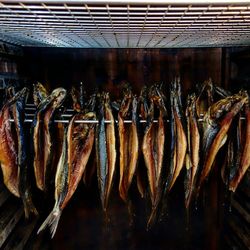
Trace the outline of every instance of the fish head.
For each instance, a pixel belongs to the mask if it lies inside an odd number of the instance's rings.
[[[248,98],[248,96],[246,92],[240,92],[234,95],[230,96],[229,96],[218,101],[211,106],[210,107],[208,112],[210,120],[216,120],[220,118],[229,111],[233,106],[235,104],[239,102],[246,102]]]
[[[58,88],[54,90],[53,90],[50,96],[52,103],[52,107],[55,108],[60,107],[63,102],[64,101],[67,94],[67,91],[63,88]]]

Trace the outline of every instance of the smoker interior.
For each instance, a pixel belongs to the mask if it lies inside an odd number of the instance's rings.
[[[227,5],[175,5],[174,0],[168,5],[130,5],[113,5],[86,4],[82,7],[78,0],[75,4],[62,4],[63,1],[47,1],[37,4],[27,0],[27,4],[15,1],[0,4],[1,9],[0,18],[0,106],[4,100],[4,88],[12,85],[18,88],[26,86],[32,89],[32,85],[38,81],[42,83],[50,90],[60,86],[69,90],[73,86],[79,88],[81,82],[89,95],[97,89],[109,91],[112,99],[120,97],[121,85],[126,81],[131,84],[134,92],[138,94],[141,88],[156,83],[162,83],[165,91],[174,77],[180,76],[184,96],[210,77],[216,85],[235,92],[242,88],[250,90],[250,74],[249,7],[246,3],[241,6]],[[184,208],[184,172],[183,170],[166,201],[168,211],[151,231],[146,231],[146,218],[150,204],[140,197],[134,181],[130,191],[134,208],[133,222],[129,216],[127,207],[119,197],[118,189],[119,167],[117,162],[115,178],[108,210],[110,220],[107,224],[101,208],[96,174],[88,187],[81,181],[75,193],[62,214],[55,237],[51,241],[48,229],[37,236],[37,231],[41,224],[53,207],[53,198],[45,204],[43,193],[35,192],[35,202],[43,208],[39,217],[25,220],[21,201],[10,194],[1,181],[0,186],[0,249],[7,249],[138,249],[198,249],[250,249],[250,175],[248,171],[234,195],[227,191],[220,177],[220,169],[226,154],[222,149],[217,156],[215,166],[198,201],[191,206],[189,213]],[[83,33],[87,36],[82,39],[76,19],[83,7],[89,19],[80,19],[85,28]],[[71,105],[70,97],[66,99],[65,106]],[[128,20],[123,27],[120,19]],[[138,35],[142,42],[137,47]],[[167,26],[176,21],[174,28]],[[189,34],[189,28],[193,25],[194,29]],[[92,164],[93,154],[88,164]],[[30,95],[29,103],[33,103]],[[44,15],[40,20],[38,15]],[[167,30],[161,30],[161,25]],[[209,27],[203,30],[199,27]],[[170,35],[172,31],[178,33]],[[117,28],[120,32],[114,33]],[[164,22],[166,16],[166,28]]]

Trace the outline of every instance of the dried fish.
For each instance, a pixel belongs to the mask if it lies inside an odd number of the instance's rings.
[[[196,98],[195,94],[188,96],[187,106],[186,110],[187,128],[187,141],[186,166],[185,191],[185,204],[186,208],[188,208],[190,204],[195,187],[195,181],[199,164],[199,160],[200,156],[199,157],[200,143],[200,136],[197,119],[196,112],[196,108],[195,101],[196,103]]]
[[[47,171],[49,167],[52,157],[51,147],[52,147],[51,135],[50,131],[54,114],[56,109],[61,106],[66,96],[66,90],[62,88],[57,88],[46,98],[42,101],[39,105],[32,124],[33,134],[34,163],[34,169],[37,187],[41,190],[45,190],[45,181],[47,177]]]
[[[15,94],[12,98],[8,100],[3,107],[0,113],[0,161],[3,174],[4,183],[5,185],[11,193],[20,198],[19,185],[19,166],[18,168],[19,163],[18,154],[20,149],[18,146],[17,135],[15,127],[10,121],[12,117],[12,108],[16,101],[24,95],[25,95],[27,90],[23,89]]]
[[[99,123],[97,127],[96,139],[95,143],[96,147],[97,169],[98,180],[99,186],[102,205],[104,211],[106,212],[114,175],[116,159],[116,147],[115,128],[114,119],[110,105],[109,94],[104,92],[101,97],[101,101],[99,109]],[[111,122],[104,124],[105,119]]]
[[[162,193],[162,173],[164,152],[165,140],[165,136],[164,115],[166,114],[166,110],[165,105],[163,101],[163,96],[158,94],[157,86],[151,89],[150,98],[151,102],[149,111],[148,120],[148,124],[146,128],[143,140],[142,146],[142,150],[144,157],[145,163],[147,170],[151,202],[152,204],[152,210],[148,222],[148,228],[154,223],[158,207]],[[155,104],[159,111],[158,119],[158,123],[153,123],[155,112]]]
[[[205,134],[205,141],[202,142],[205,143],[204,153],[205,155],[204,160],[204,164],[199,181],[198,187],[198,191],[210,172],[214,161],[217,154],[219,150],[225,143],[227,139],[227,133],[229,129],[233,119],[237,114],[245,103],[247,99],[246,95],[236,94],[236,95],[228,97],[219,101],[211,106],[205,118],[207,124],[212,124],[208,128]],[[212,135],[213,136],[208,136],[210,130]],[[217,120],[220,118],[220,121]]]
[[[44,222],[39,229],[38,233],[44,229],[49,226],[50,228],[52,239],[56,231],[61,214],[63,210],[68,203],[75,191],[81,179],[93,147],[95,131],[95,124],[76,124],[74,120],[81,119],[91,120],[96,118],[95,113],[89,112],[85,114],[76,114],[71,120],[67,130],[65,130],[62,153],[58,164],[57,169],[55,181],[55,203],[54,207],[52,211]]]
[[[124,97],[123,101],[120,107],[120,110],[118,114],[119,137],[120,141],[120,177],[119,188],[120,196],[126,203],[128,196],[128,191],[132,181],[136,168],[138,157],[139,141],[137,131],[137,98],[132,96],[131,90],[128,90]],[[124,120],[128,115],[131,110],[132,106],[132,123],[128,124],[124,124]]]
[[[25,217],[28,218],[31,213],[38,214],[38,213],[34,205],[32,200],[31,189],[31,185],[30,178],[31,174],[30,167],[28,163],[28,158],[27,133],[26,129],[24,125],[25,113],[25,106],[28,96],[29,92],[27,88],[24,88],[21,93],[20,97],[16,100],[12,107],[13,111],[13,116],[15,125],[17,144],[18,142],[18,158],[19,180],[19,192],[23,202],[25,214]]]
[[[171,124],[171,151],[170,170],[168,175],[167,186],[168,191],[170,191],[173,186],[183,167],[186,153],[187,145],[187,141],[183,123],[183,118],[181,102],[180,89],[180,82],[176,80],[175,81],[172,86],[171,97],[171,116],[170,120]]]
[[[247,102],[245,105],[245,109],[244,114],[245,112],[246,121],[244,135],[245,135],[243,147],[242,148],[243,150],[241,151],[242,153],[240,158],[239,165],[234,176],[230,182],[229,186],[229,190],[235,192],[240,182],[244,176],[250,165],[250,115],[249,100],[249,96]]]

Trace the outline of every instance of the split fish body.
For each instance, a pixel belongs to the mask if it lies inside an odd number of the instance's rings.
[[[34,160],[34,169],[37,187],[41,190],[45,190],[45,185],[46,173],[48,168],[50,164],[51,156],[51,148],[52,144],[50,132],[50,128],[52,123],[52,120],[55,110],[60,107],[64,100],[66,96],[66,90],[62,88],[59,88],[54,90],[51,94],[40,103],[36,112],[32,126],[33,132],[33,138]]]
[[[25,106],[29,91],[26,87],[22,91],[22,95],[16,101],[13,105],[13,115],[17,137],[18,149],[18,157],[19,179],[19,192],[23,202],[25,214],[25,217],[28,218],[31,213],[37,214],[38,213],[33,203],[32,198],[31,192],[30,173],[30,167],[28,163],[27,155],[28,151],[27,142],[27,133],[26,129],[24,125],[25,113]]]
[[[120,141],[120,173],[119,190],[121,198],[126,202],[127,201],[128,191],[132,181],[136,168],[138,158],[139,142],[137,131],[137,101],[136,97],[132,97],[131,93],[125,96],[118,114],[119,137]],[[131,109],[132,106],[132,123],[126,124],[124,122],[124,118],[128,117],[128,113]]]
[[[66,206],[73,195],[81,179],[93,147],[95,131],[95,124],[87,123],[75,123],[75,120],[94,120],[96,117],[95,113],[89,112],[84,114],[80,113],[75,115],[71,120],[68,127],[65,131],[63,143],[63,147],[61,155],[58,163],[56,175],[55,180],[55,204],[53,209],[38,231],[38,233],[43,230],[48,226],[50,227],[51,237],[53,237],[56,231],[61,214],[63,210]]]
[[[172,124],[171,125],[171,140],[173,140],[171,147],[170,173],[169,177],[168,178],[169,181],[168,186],[168,191],[170,191],[174,184],[182,169],[184,165],[185,155],[186,157],[187,142],[185,130],[183,122],[183,118],[181,102],[180,103],[181,98],[180,93],[180,84],[178,81],[177,86],[178,86],[177,91],[175,86],[173,86],[173,90],[171,91],[172,95],[171,97],[172,101],[171,106],[171,118],[170,120]]]
[[[243,178],[250,165],[250,114],[249,101],[249,97],[248,100],[246,104],[245,105],[245,119],[246,117],[245,131],[244,136],[245,134],[244,143],[242,149],[242,153],[239,161],[239,165],[234,176],[230,181],[229,186],[229,190],[235,192],[240,182]]]
[[[96,143],[97,165],[97,173],[101,199],[103,210],[106,211],[107,209],[110,194],[115,170],[116,156],[116,150],[115,145],[116,147],[115,130],[115,124],[114,119],[110,105],[109,97],[107,93],[104,93],[102,97],[101,103],[99,111],[99,123],[97,127]],[[105,123],[105,119],[109,121],[109,123]]]
[[[26,93],[26,89],[23,89],[15,94],[12,98],[8,100],[6,104],[3,107],[0,113],[0,161],[3,174],[4,183],[5,185],[11,193],[20,198],[19,185],[19,160],[23,160],[23,156],[18,157],[18,151],[20,151],[20,146],[18,145],[17,134],[14,124],[11,123],[10,120],[12,117],[13,106],[19,98]]]
[[[197,119],[196,114],[196,107],[195,103],[196,97],[195,95],[188,97],[188,106],[186,110],[187,128],[188,132],[187,135],[187,139],[188,143],[187,144],[186,165],[186,169],[185,190],[185,204],[186,208],[188,208],[190,204],[192,196],[195,186],[195,181],[199,164],[199,160],[200,140],[200,136]]]
[[[226,99],[230,102],[230,106],[226,101],[226,109],[229,110],[223,117],[220,115],[220,122],[218,122],[219,129],[209,147],[208,148],[207,152],[204,152],[205,156],[204,159],[204,163],[199,181],[198,187],[198,191],[207,177],[211,170],[214,161],[217,154],[219,150],[225,143],[227,139],[227,134],[233,119],[237,114],[240,110],[246,101],[248,99],[244,96],[240,95],[235,95],[235,96],[232,100]]]
[[[142,150],[147,171],[152,209],[148,222],[148,227],[152,226],[155,220],[158,208],[162,193],[163,187],[162,179],[163,165],[164,156],[165,138],[165,133],[164,118],[166,110],[163,100],[161,95],[157,95],[154,91],[151,95],[151,102],[148,117],[148,124],[145,131],[143,140],[142,145]],[[153,122],[155,113],[155,105],[159,111],[158,120],[157,124]]]

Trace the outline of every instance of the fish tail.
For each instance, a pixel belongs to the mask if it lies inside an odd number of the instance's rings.
[[[153,207],[149,218],[147,224],[147,230],[150,230],[153,226],[155,224],[158,210],[158,209],[157,205],[156,207]]]
[[[28,219],[31,213],[35,215],[36,217],[38,214],[38,212],[36,208],[31,200],[27,200],[29,201],[25,201],[25,202],[23,201],[24,210],[25,214],[25,218]]]
[[[59,221],[61,216],[62,211],[58,208],[54,208],[50,214],[49,214],[47,218],[43,223],[39,229],[37,233],[38,234],[42,231],[47,227],[49,227],[50,228],[51,238],[53,238],[55,234],[58,224]]]

